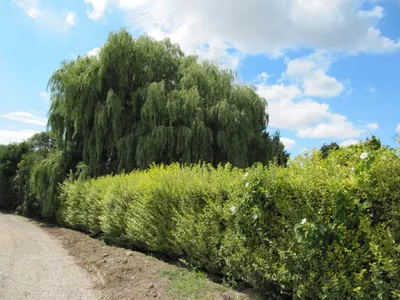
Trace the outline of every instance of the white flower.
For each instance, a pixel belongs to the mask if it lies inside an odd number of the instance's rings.
[[[236,208],[237,207],[234,206],[230,207],[230,210],[232,214],[234,214],[236,210]]]
[[[365,152],[361,154],[360,158],[364,160],[364,159],[368,158],[368,154],[369,153]]]
[[[303,220],[302,218],[301,224],[304,225],[307,221],[305,217]]]
[[[249,187],[249,183],[246,183],[245,187],[248,188]]]
[[[244,176],[245,179],[249,174],[250,173],[245,173]]]

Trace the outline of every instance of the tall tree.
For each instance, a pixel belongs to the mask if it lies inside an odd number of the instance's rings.
[[[173,45],[169,40],[159,42],[144,36],[135,40],[125,29],[115,33],[111,33],[107,42],[101,49],[98,57],[80,57],[74,61],[64,62],[59,70],[54,73],[49,82],[52,98],[49,119],[49,126],[56,139],[57,146],[70,154],[70,168],[82,161],[87,164],[91,175],[100,175],[113,172],[130,171],[136,168],[146,168],[152,163],[169,163],[177,161],[184,163],[193,163],[205,161],[215,164],[229,162],[240,167],[247,167],[256,161],[267,162],[274,157],[282,157],[277,161],[284,163],[283,147],[279,142],[279,136],[274,138],[264,134],[268,119],[265,100],[259,97],[252,87],[239,84],[231,71],[224,70],[207,62],[199,62],[195,56],[185,56],[177,45]],[[267,142],[279,148],[266,147]]]

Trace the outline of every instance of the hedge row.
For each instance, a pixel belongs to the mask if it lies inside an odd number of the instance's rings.
[[[193,265],[214,273],[224,274],[229,279],[247,283],[264,291],[270,298],[327,299],[400,299],[400,161],[394,150],[382,149],[370,151],[360,146],[333,152],[324,160],[318,152],[299,157],[291,162],[288,168],[274,166],[266,167],[258,165],[244,171],[229,166],[214,168],[208,165],[182,167],[177,164],[166,166],[154,166],[146,171],[137,171],[129,174],[86,180],[68,180],[62,185],[59,221],[68,226],[86,230],[94,234],[101,232],[109,239],[117,243],[143,248],[186,260]]]

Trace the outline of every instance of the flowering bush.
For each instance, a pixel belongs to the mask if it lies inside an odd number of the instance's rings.
[[[62,185],[60,219],[64,224],[96,233],[101,231],[112,241],[160,252],[179,258],[183,258],[193,265],[224,276],[233,281],[250,284],[264,291],[270,298],[323,299],[395,299],[400,297],[400,159],[394,150],[384,148],[372,149],[362,144],[332,152],[324,159],[318,151],[296,158],[287,168],[257,165],[245,170],[233,168],[229,165],[215,169],[208,165],[182,167],[177,164],[169,166],[153,166],[150,170],[134,172],[130,174],[82,181],[67,181]]]

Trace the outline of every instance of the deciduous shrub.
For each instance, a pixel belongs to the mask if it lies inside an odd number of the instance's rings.
[[[324,159],[319,151],[295,158],[287,168],[257,165],[245,170],[233,168],[229,165],[214,168],[209,165],[198,165],[182,167],[178,164],[154,166],[148,170],[84,181],[67,180],[62,186],[59,215],[60,221],[67,225],[94,233],[103,232],[105,236],[113,241],[167,254],[171,256],[183,258],[193,265],[215,273],[223,274],[229,279],[249,284],[262,290],[271,298],[322,299],[395,299],[400,297],[400,160],[395,151],[384,148],[373,149],[360,145],[332,152]]]

